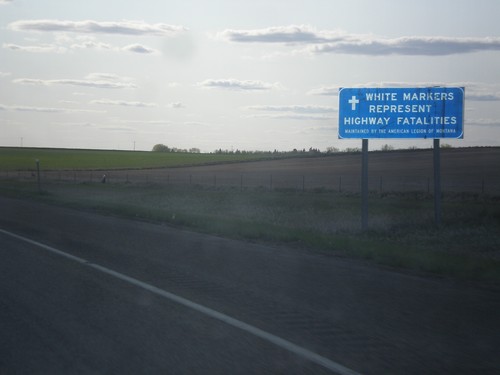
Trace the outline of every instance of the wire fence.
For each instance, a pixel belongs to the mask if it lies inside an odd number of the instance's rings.
[[[40,182],[92,183],[158,184],[167,186],[197,186],[211,188],[227,188],[245,190],[252,189],[269,190],[283,190],[306,191],[324,190],[359,193],[361,189],[361,175],[314,174],[296,173],[260,173],[256,172],[238,173],[193,173],[170,169],[168,170],[123,170],[101,171],[40,171]],[[409,175],[396,176],[386,175],[369,175],[369,190],[373,192],[415,192],[432,193],[434,188],[434,182],[432,177],[423,175]],[[488,176],[449,174],[442,174],[441,179],[442,192],[452,192],[475,193],[494,195],[500,195],[500,175]],[[36,171],[1,171],[0,179],[24,181],[37,180]]]

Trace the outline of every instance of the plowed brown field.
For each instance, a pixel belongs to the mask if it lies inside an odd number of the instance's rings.
[[[132,182],[137,181],[152,181],[176,184],[195,184],[211,186],[221,186],[277,188],[306,189],[319,188],[359,191],[361,168],[361,154],[337,154],[332,156],[297,158],[266,161],[164,169],[117,171],[112,172],[113,177],[122,180],[127,179]],[[443,190],[457,191],[484,192],[494,194],[500,193],[500,148],[441,149],[441,170]],[[413,150],[409,151],[370,152],[369,159],[370,190],[404,191],[410,190],[425,191],[432,188],[433,178],[433,150]]]

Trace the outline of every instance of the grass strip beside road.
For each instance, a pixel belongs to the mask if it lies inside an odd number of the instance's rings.
[[[364,233],[360,231],[359,195],[324,191],[316,192],[270,191],[204,188],[198,187],[180,188],[148,184],[110,184],[88,183],[77,184],[59,183],[44,183],[44,194],[38,194],[34,182],[3,181],[0,187],[0,194],[19,198],[30,199],[63,206],[131,218],[165,223],[202,232],[243,240],[295,246],[345,257],[361,258],[384,265],[470,280],[500,282],[500,199],[493,197],[470,195],[445,195],[443,202],[443,225],[437,229],[433,222],[433,197],[418,193],[375,195],[370,197],[370,230]]]

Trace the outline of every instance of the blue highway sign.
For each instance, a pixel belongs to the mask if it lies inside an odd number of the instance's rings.
[[[339,94],[339,138],[359,138],[363,139],[378,138],[463,138],[464,106],[464,88],[450,87],[423,87],[421,88],[341,88]]]

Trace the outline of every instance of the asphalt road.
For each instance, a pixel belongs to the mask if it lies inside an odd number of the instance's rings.
[[[354,371],[367,374],[500,374],[500,290],[427,276],[410,275],[356,261],[275,246],[265,246],[194,233],[170,227],[77,211],[30,202],[0,198],[0,374],[106,373],[111,374],[166,373],[207,374],[314,374],[342,372]]]

